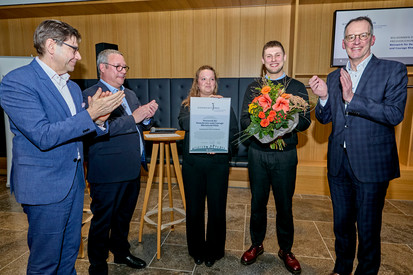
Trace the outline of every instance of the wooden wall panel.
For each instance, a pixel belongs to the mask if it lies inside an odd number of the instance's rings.
[[[290,25],[291,11],[291,7],[287,5],[278,5],[276,6],[270,6],[266,7],[265,12],[264,40],[263,44],[261,47],[260,53],[262,52],[262,48],[265,43],[272,40],[277,40],[281,42],[286,52],[287,56],[287,61],[284,65],[284,70],[289,73],[289,64],[291,64],[290,57],[292,58],[293,54],[288,51],[290,49],[291,31]]]
[[[149,68],[148,64],[150,64],[151,60],[148,54],[150,47],[152,47],[152,44],[149,40],[149,31],[148,27],[149,21],[149,17],[147,13],[139,13],[135,14],[128,14],[125,18],[128,24],[124,25],[126,42],[125,46],[121,45],[120,44],[120,48],[125,54],[126,61],[131,68],[129,74],[128,72],[128,77],[134,78],[137,76],[145,77],[149,77]]]
[[[239,8],[234,8],[230,9],[217,9],[217,46],[216,69],[219,76],[234,77],[238,77],[240,74],[240,32],[241,12]]]
[[[216,8],[193,10],[111,14],[67,16],[53,17],[69,23],[78,29],[82,35],[80,50],[82,59],[71,74],[72,78],[96,79],[95,44],[102,42],[118,44],[125,57],[126,61],[131,68],[128,74],[128,78],[192,78],[195,71],[201,65],[208,64],[215,67],[220,77],[257,77],[260,73],[262,48],[265,42],[275,39],[282,42],[287,52],[286,70],[290,75],[295,74],[297,79],[308,86],[308,80],[312,75],[317,74],[324,79],[335,68],[329,68],[333,21],[333,11],[340,9],[373,8],[411,6],[412,0],[359,1],[351,0],[329,1],[299,0],[296,13],[294,0],[282,5],[273,5],[249,7]],[[33,32],[38,24],[46,18],[0,19],[0,55],[17,55],[25,56],[36,55],[32,41]],[[300,133],[298,151],[300,161],[325,163],[326,157],[328,136],[331,130],[331,125],[322,125],[316,121],[312,112],[312,124],[307,131]],[[405,120],[396,129],[396,136],[399,147],[401,165],[413,166],[413,98],[413,92],[410,88]],[[411,86],[413,83],[413,66],[408,67]],[[292,62],[294,46],[296,50],[294,69]],[[309,91],[312,103],[318,99]],[[296,30],[297,35],[296,42],[293,37]],[[297,26],[294,19],[297,15]]]
[[[330,15],[330,4],[322,5],[307,5],[299,8],[299,17],[297,30],[298,34],[297,40],[302,42],[297,43],[296,67],[295,70],[296,76],[314,74],[326,74],[331,71],[329,68],[332,28],[332,17]]]
[[[255,77],[259,76],[262,63],[262,56],[261,54],[264,43],[265,17],[265,7],[250,7],[246,8],[241,8],[241,16],[240,53],[240,75],[244,77]]]
[[[216,9],[211,9],[207,10],[198,10],[194,12],[194,24],[193,37],[194,41],[193,43],[194,47],[193,52],[193,71],[195,72],[200,66],[205,65],[209,65],[215,68],[216,66],[216,61],[217,25],[217,13]]]
[[[404,119],[402,123],[396,127],[396,140],[398,144],[400,163],[407,166],[413,166],[412,158],[413,154],[413,88],[408,89],[407,100]]]
[[[3,22],[0,26],[6,28],[0,32],[2,36],[1,39],[5,45],[4,51],[7,53],[0,55],[13,56],[28,56],[33,55],[34,57],[37,53],[33,46],[33,35],[34,31],[37,26],[38,22],[43,21],[39,19],[28,19],[24,20],[16,19],[11,20],[0,20]],[[3,34],[8,36],[3,37]]]
[[[312,74],[326,75],[334,69],[330,67],[333,27],[334,10],[356,9],[384,8],[391,7],[407,7],[412,6],[412,0],[380,1],[364,1],[342,0],[335,3],[324,3],[324,0],[320,3],[314,3],[315,1],[299,1],[306,3],[310,2],[310,4],[304,4],[299,6],[299,22],[297,27],[298,35],[298,41],[302,42],[297,44],[297,62],[295,70],[296,76],[304,75],[306,76]],[[408,72],[413,72],[411,67]],[[374,45],[372,50],[374,54]]]
[[[150,46],[147,53],[141,53],[149,55],[149,61],[147,65],[148,68],[149,78],[166,78],[170,77],[171,73],[171,62],[170,64],[171,48],[170,46],[171,42],[170,19],[171,13],[169,12],[155,12],[147,14],[149,18],[147,27],[148,29],[149,37],[148,41]]]
[[[189,10],[190,11],[180,11],[171,13],[171,77],[176,78],[193,77],[195,69],[193,65],[194,61],[194,55],[193,51],[195,47],[194,46],[194,12]]]

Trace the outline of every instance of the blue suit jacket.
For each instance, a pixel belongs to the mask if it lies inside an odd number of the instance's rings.
[[[95,138],[88,140],[88,161],[87,178],[90,183],[114,183],[131,180],[138,178],[140,174],[141,161],[140,146],[140,138],[136,126],[141,132],[151,126],[144,126],[142,123],[136,124],[132,115],[128,115],[122,106],[120,106],[112,112],[108,119],[109,131],[108,135]],[[124,92],[126,100],[132,112],[142,105],[133,91],[125,88]],[[104,91],[108,91],[108,88],[100,80],[97,84],[83,91],[84,102],[87,104],[87,97],[94,95],[99,87]]]
[[[56,87],[37,61],[33,60],[29,65],[16,69],[5,76],[0,87],[0,97],[1,105],[9,117],[11,131],[16,135],[13,139],[13,152],[11,178],[11,191],[15,193],[17,202],[25,204],[46,204],[58,202],[65,198],[71,187],[75,176],[78,154],[82,155],[83,148],[81,137],[96,130],[103,134],[94,123],[88,113],[82,106],[82,97],[80,87],[71,80],[67,84],[76,107],[77,114],[72,116],[65,101]]]
[[[352,100],[346,110],[342,97],[342,88],[340,82],[340,68],[327,76],[327,83],[329,96],[326,104],[323,108],[319,103],[316,107],[316,117],[323,124],[332,122],[332,131],[329,137],[328,150],[328,174],[336,176],[341,165],[344,150],[342,148],[345,140],[349,161],[356,177],[362,182],[385,182],[400,176],[398,155],[395,138],[394,127],[403,120],[407,94],[407,68],[399,62],[377,59],[374,54],[364,71]]]

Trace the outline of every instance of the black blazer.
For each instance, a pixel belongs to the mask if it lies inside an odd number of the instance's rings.
[[[112,112],[108,119],[109,134],[101,137],[91,137],[86,144],[86,152],[88,156],[87,175],[87,180],[93,183],[98,183],[119,182],[136,179],[140,174],[141,161],[140,148],[140,137],[136,127],[138,127],[143,139],[143,131],[151,127],[146,126],[141,123],[136,124],[132,115],[128,115],[122,106],[120,106]],[[133,91],[125,88],[125,97],[132,112],[142,105]],[[83,91],[83,98],[87,109],[87,98],[94,95],[100,86],[104,92],[109,90],[100,80],[97,84]]]

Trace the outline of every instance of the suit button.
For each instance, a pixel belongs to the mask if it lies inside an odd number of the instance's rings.
[[[348,125],[343,126],[346,128],[348,128]]]
[[[77,162],[77,160],[79,159],[75,158],[74,157],[73,162]]]

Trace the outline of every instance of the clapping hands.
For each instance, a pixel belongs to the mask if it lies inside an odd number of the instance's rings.
[[[135,120],[135,123],[139,123],[146,119],[153,117],[158,108],[158,105],[155,100],[152,100],[152,101],[148,103],[137,108],[132,114]]]

